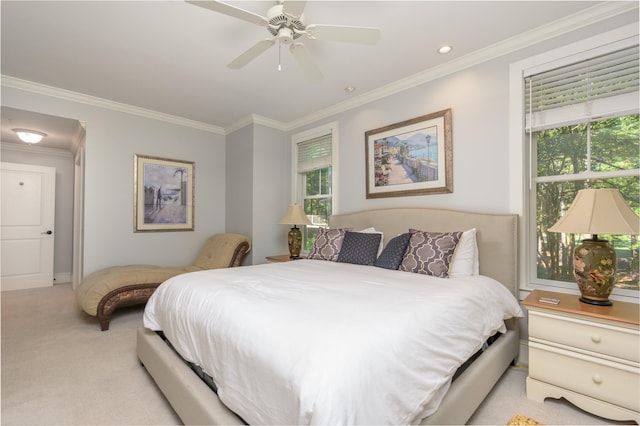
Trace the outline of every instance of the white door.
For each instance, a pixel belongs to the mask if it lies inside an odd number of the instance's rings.
[[[2,162],[1,167],[1,214],[0,218],[1,248],[1,291],[53,286],[54,234],[55,200],[55,168]]]

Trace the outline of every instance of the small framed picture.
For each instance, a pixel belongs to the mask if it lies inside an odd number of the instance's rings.
[[[194,162],[185,161],[140,155],[136,154],[134,160],[134,232],[161,231],[194,231]]]

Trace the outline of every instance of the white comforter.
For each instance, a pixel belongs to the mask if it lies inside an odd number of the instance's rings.
[[[503,319],[523,315],[518,302],[503,285],[487,277],[479,276],[445,279],[373,267],[314,260],[299,261],[196,272],[177,276],[163,283],[148,301],[144,316],[144,325],[153,330],[162,330],[181,355],[213,377],[221,400],[249,424],[407,424],[432,414],[437,408],[456,369],[496,331],[504,331]]]

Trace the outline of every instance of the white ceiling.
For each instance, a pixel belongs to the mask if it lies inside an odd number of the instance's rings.
[[[177,0],[161,1],[21,1],[1,0],[1,72],[4,76],[38,83],[192,120],[225,129],[253,114],[286,124],[425,71],[490,47],[523,33],[586,10],[603,2],[583,1],[308,1],[305,10],[307,23],[380,27],[380,44],[369,46],[314,40],[304,40],[324,75],[324,81],[314,84],[306,81],[287,49],[282,49],[282,71],[278,71],[278,49],[276,45],[240,70],[230,70],[226,64],[268,34],[265,28]],[[261,15],[276,2],[268,1],[229,1],[234,5]],[[453,51],[445,56],[436,52],[444,44],[453,45]],[[350,85],[357,89],[347,94],[343,88]],[[3,142],[6,124],[3,117]]]

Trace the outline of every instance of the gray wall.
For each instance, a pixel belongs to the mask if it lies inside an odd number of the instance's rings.
[[[72,100],[53,97],[19,89],[2,86],[2,104],[15,108],[70,118],[86,123],[85,215],[84,268],[85,275],[106,266],[141,263],[165,265],[169,266],[191,264],[205,240],[212,234],[225,231],[225,140],[223,135],[178,124],[170,123],[132,113],[102,108]],[[195,232],[159,232],[133,233],[134,220],[133,174],[134,154],[140,154],[195,162]]]
[[[557,37],[533,43],[528,47],[487,60],[441,77],[434,71],[435,78],[420,85],[335,115],[328,114],[324,119],[296,128],[291,135],[336,120],[339,124],[339,166],[338,213],[397,206],[421,206],[453,208],[502,213],[522,213],[523,196],[521,187],[514,194],[510,180],[522,180],[524,158],[519,158],[516,165],[510,164],[510,151],[516,146],[521,149],[522,139],[509,140],[509,64],[619,27],[626,24],[638,21],[637,13],[628,13]],[[366,200],[365,175],[365,131],[377,128],[441,110],[452,108],[454,192],[447,194],[372,199]]]
[[[291,201],[291,142],[284,132],[260,125],[254,125],[254,152],[253,167],[254,197],[253,235],[255,240],[253,264],[265,263],[265,256],[276,254],[288,254],[287,235],[291,226],[277,224],[286,211]]]
[[[288,253],[286,238],[289,227],[277,224],[290,202],[291,182],[291,143],[285,132],[257,124],[251,124],[227,135],[227,197],[226,201],[227,231],[243,233],[252,237],[252,249],[245,264],[258,264],[266,262],[265,256]]]
[[[254,174],[253,167],[253,125],[242,128],[227,136],[226,160],[228,165],[226,169],[226,200],[225,204],[227,231],[247,235],[252,239],[252,245],[255,246],[252,222],[254,201],[253,196],[253,178]],[[251,251],[247,256],[244,264],[251,264],[255,251],[253,246]]]

